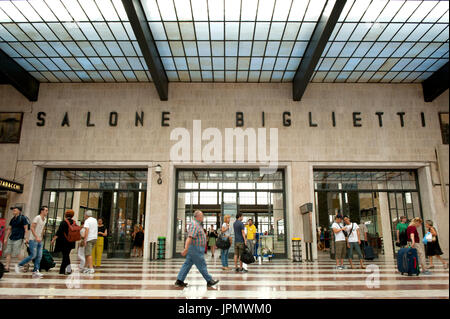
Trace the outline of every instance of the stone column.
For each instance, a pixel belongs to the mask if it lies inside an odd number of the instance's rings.
[[[144,258],[149,258],[149,242],[156,242],[158,237],[162,236],[166,237],[166,258],[168,258],[172,240],[168,231],[169,222],[172,217],[169,212],[169,183],[170,179],[169,172],[169,163],[160,163],[162,170],[161,174],[162,184],[157,183],[158,176],[152,166],[159,164],[154,162],[148,170],[147,189],[146,218],[145,223],[146,227],[145,230],[144,247],[146,254]]]
[[[389,212],[388,193],[384,192],[379,193],[379,205],[381,220],[381,226],[383,238],[383,242],[385,257],[386,260],[394,260],[394,255],[392,243],[391,224],[390,216]],[[379,188],[383,187],[382,184],[379,184]]]
[[[150,226],[150,214],[151,210],[150,209],[151,197],[152,175],[152,170],[151,165],[148,166],[147,177],[147,187],[146,202],[145,211],[144,240],[143,257],[144,261],[149,259],[150,255],[150,235],[151,231]]]
[[[291,196],[291,206],[287,215],[287,223],[289,231],[287,235],[288,247],[288,257],[291,258],[291,241],[292,237],[300,237],[302,241],[302,258],[306,257],[305,243],[304,241],[302,217],[299,210],[299,207],[304,204],[309,202],[314,203],[314,192],[312,178],[312,169],[308,162],[292,162],[291,170],[291,174],[287,174],[290,180],[289,184]],[[312,218],[312,234],[313,240],[312,247],[313,259],[317,259],[317,245],[315,244],[317,239],[316,228],[316,215],[313,211]],[[313,203],[313,209],[317,209]]]

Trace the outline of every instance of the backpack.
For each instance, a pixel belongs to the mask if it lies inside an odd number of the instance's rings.
[[[30,220],[27,216],[20,214],[21,218],[21,221],[24,226],[27,225],[28,230],[32,229],[31,228],[31,224]]]
[[[80,240],[81,239],[81,235],[80,233],[81,227],[77,225],[75,221],[74,220],[72,224],[71,225],[67,218],[65,220],[68,225],[68,233],[66,234],[64,234],[67,241],[71,242],[75,242]]]

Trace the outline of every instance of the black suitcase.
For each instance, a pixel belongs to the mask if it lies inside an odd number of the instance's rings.
[[[376,258],[376,256],[372,247],[367,245],[367,246],[364,247],[364,255],[366,260],[372,260]]]
[[[43,249],[42,253],[42,257],[40,265],[40,271],[45,270],[48,272],[51,268],[55,267],[56,264],[53,259],[50,253],[45,249]]]
[[[249,247],[245,247],[244,251],[240,257],[240,259],[243,263],[250,264],[255,262],[255,259],[253,255],[248,248]]]

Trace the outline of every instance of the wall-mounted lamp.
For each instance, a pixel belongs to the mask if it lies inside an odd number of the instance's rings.
[[[158,184],[162,184],[162,177],[161,179],[162,168],[160,164],[158,164],[155,166],[155,170],[156,174],[158,174],[159,177],[158,178],[157,182]]]

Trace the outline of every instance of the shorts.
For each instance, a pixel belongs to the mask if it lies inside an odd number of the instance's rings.
[[[336,242],[335,243],[335,255],[336,259],[344,259],[346,256],[347,250],[347,246],[346,241],[338,241]]]
[[[240,242],[236,242],[238,243],[235,243],[234,250],[234,255],[238,257],[239,259],[240,257],[243,253],[245,248],[244,243]]]
[[[13,257],[15,257],[19,255],[20,253],[23,241],[23,239],[16,240],[12,240],[8,238],[6,248],[4,251],[4,255],[12,254],[10,255]]]
[[[95,239],[93,240],[87,241],[85,249],[85,256],[90,256],[92,255],[92,251],[94,247],[96,244],[97,240]]]

